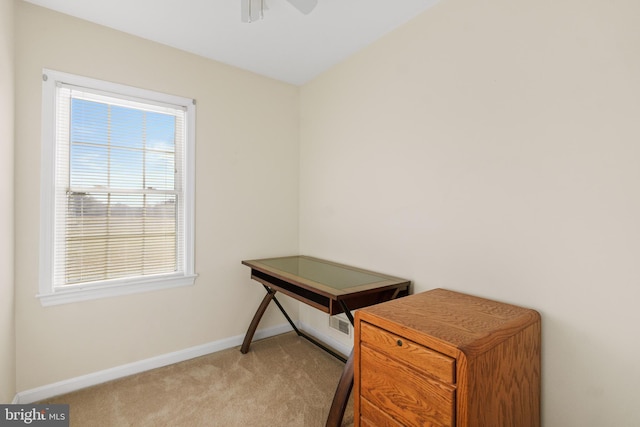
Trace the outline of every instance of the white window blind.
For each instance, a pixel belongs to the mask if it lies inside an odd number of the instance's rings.
[[[190,252],[186,243],[190,229],[185,203],[189,194],[185,185],[186,179],[187,111],[186,107],[57,81],[55,85],[54,149],[53,161],[54,177],[51,286],[51,292],[91,287],[126,284],[136,280],[148,281],[157,278],[194,275],[185,252]]]

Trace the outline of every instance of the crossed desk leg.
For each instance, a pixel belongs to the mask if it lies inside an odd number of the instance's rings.
[[[263,284],[267,293],[263,299],[254,316],[245,336],[240,351],[245,355],[248,351],[253,337],[259,323],[270,302],[273,300],[297,334],[313,343],[342,361],[346,363],[334,396],[327,421],[326,427],[340,427],[343,417],[353,385],[354,376],[353,355],[353,350],[347,359],[308,335],[298,329],[275,296],[276,292],[275,290]],[[340,300],[343,310],[353,326],[354,321],[353,317],[344,302]]]
[[[279,308],[296,332],[299,333],[297,328],[279,302],[275,297],[276,291],[263,284],[267,292],[255,314],[245,336],[241,349],[241,353],[246,354],[248,351],[252,340],[258,325],[271,300],[274,300]]]
[[[353,350],[352,350],[346,362],[335,393],[326,423],[326,427],[340,427],[342,423],[343,417],[354,382],[354,369]],[[345,302],[341,300],[339,300],[345,314],[348,318],[353,327],[354,324],[354,319]]]

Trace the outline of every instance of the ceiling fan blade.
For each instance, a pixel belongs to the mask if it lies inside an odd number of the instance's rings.
[[[307,14],[308,14],[317,6],[318,0],[286,0],[302,13],[306,15]]]
[[[249,23],[263,19],[264,10],[268,9],[267,8],[265,0],[241,0],[241,22]]]

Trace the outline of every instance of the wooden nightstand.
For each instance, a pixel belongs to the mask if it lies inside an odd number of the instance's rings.
[[[358,310],[355,316],[355,394],[355,426],[369,427],[404,426],[510,427],[540,427],[540,346],[541,325],[539,314],[533,310],[442,289],[436,289]]]

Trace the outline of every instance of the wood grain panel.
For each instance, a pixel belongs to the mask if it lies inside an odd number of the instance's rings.
[[[384,354],[370,348],[366,345],[362,345],[360,353],[360,395],[374,405],[384,409],[386,413],[404,425],[413,426],[432,426],[445,427],[454,426],[455,400],[455,388],[430,378],[408,366],[400,363]]]
[[[360,420],[360,427],[404,427],[400,423],[393,419],[387,414],[382,411],[369,402],[365,398],[361,398],[361,406],[362,410]]]
[[[442,289],[437,289],[370,307],[362,313],[362,319],[402,336],[425,345],[440,352],[456,358],[456,351],[463,351],[468,356],[482,353],[503,341],[521,329],[539,320],[539,314],[533,310]]]
[[[434,376],[440,380],[451,384],[455,382],[455,359],[449,357],[429,349],[412,341],[371,325],[365,322],[361,322],[360,336],[361,342],[366,343],[370,346],[413,367],[422,371],[426,374]]]
[[[468,425],[487,425],[492,423],[504,426],[535,427],[540,426],[540,323],[536,323],[475,359],[470,367],[469,397],[473,402],[465,407],[469,412],[462,411],[461,418],[469,419]]]

